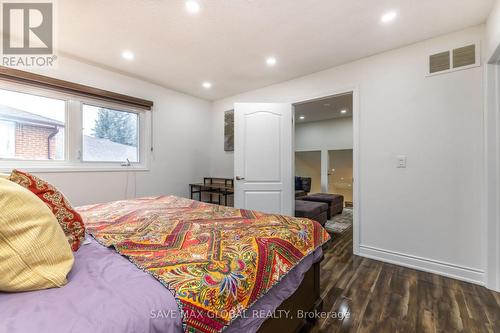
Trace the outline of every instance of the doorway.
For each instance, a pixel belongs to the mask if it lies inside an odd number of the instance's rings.
[[[354,185],[355,153],[354,116],[354,91],[349,91],[333,95],[299,102],[294,104],[294,166],[295,186],[294,191],[296,203],[295,208],[295,215],[309,217],[318,221],[337,239],[354,236],[354,220],[356,216],[354,209],[357,205],[355,198],[357,194]],[[313,212],[327,207],[327,218],[321,215],[315,216]]]
[[[234,103],[235,114],[234,131],[235,135],[234,148],[235,207],[275,214],[295,216],[296,198],[294,179],[305,186],[306,197],[311,194],[312,179],[309,185],[307,179],[303,182],[295,179],[295,153],[320,151],[321,171],[320,180],[321,190],[317,192],[329,197],[328,188],[329,151],[352,149],[353,160],[352,169],[353,176],[352,191],[352,241],[354,254],[359,254],[359,227],[360,223],[359,176],[358,166],[359,152],[359,115],[358,90],[353,88],[295,100],[283,103]],[[343,127],[349,129],[350,136],[340,136],[341,129],[333,131],[326,125],[323,131],[303,131],[305,142],[318,136],[324,145],[318,149],[305,144],[301,147],[300,133],[295,133],[295,129],[303,124],[305,129],[308,128],[306,116],[300,119],[301,105],[307,106],[312,103],[321,104],[326,108],[343,99],[349,100],[350,107],[339,111],[338,121],[349,121],[352,125]],[[324,215],[329,211],[336,216],[345,209],[345,201],[337,199],[331,201],[328,211],[319,212]],[[344,140],[329,140],[328,135],[335,135],[339,138],[347,138],[348,145]],[[326,119],[317,119],[316,123],[327,123]],[[316,115],[308,113],[310,121]],[[321,116],[317,111],[316,116]]]

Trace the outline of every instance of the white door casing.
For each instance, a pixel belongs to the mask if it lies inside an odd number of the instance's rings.
[[[486,273],[485,280],[485,285],[490,289],[500,292],[500,209],[498,204],[500,197],[500,63],[485,64],[485,85],[486,89],[485,98],[484,118],[485,138],[485,163],[484,195],[486,199],[484,202],[485,206],[484,223],[484,245],[483,252],[485,256]]]
[[[292,104],[264,103],[235,103],[235,123],[234,127],[235,139],[234,147],[235,193],[235,207],[271,213],[293,216],[293,166],[291,162],[293,149],[292,134]]]

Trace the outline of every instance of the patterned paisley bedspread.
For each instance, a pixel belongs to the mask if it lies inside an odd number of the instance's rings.
[[[220,332],[279,281],[306,256],[329,239],[327,232],[316,222],[307,219],[265,214],[257,212],[208,204],[172,196],[161,196],[80,207],[78,210],[84,219],[87,230],[102,245],[115,247],[116,251],[125,256],[140,268],[154,276],[171,291],[180,307],[186,332]]]

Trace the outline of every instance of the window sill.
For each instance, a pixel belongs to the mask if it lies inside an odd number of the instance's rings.
[[[37,173],[73,173],[96,172],[141,172],[150,171],[149,167],[142,165],[124,166],[108,165],[110,166],[88,165],[59,165],[55,166],[27,165],[18,165],[6,166],[0,166],[0,173],[9,173],[15,168],[28,172]],[[2,163],[0,160],[0,164]]]

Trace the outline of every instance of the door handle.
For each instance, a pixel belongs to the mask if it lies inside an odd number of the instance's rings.
[[[244,180],[245,178],[244,177],[236,176],[236,180]]]

